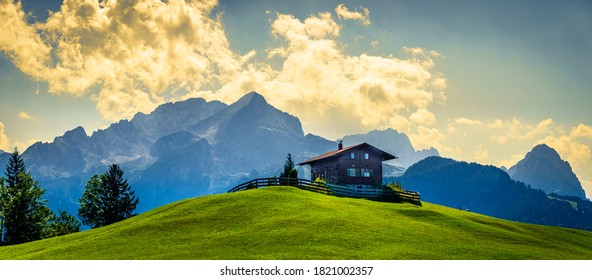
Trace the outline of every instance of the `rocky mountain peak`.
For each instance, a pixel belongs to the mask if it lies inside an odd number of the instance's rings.
[[[545,144],[539,144],[526,154],[525,158],[509,169],[508,173],[513,179],[527,184],[534,188],[540,189],[548,193],[553,193],[570,196],[574,196],[586,199],[585,192],[582,187],[580,182],[574,173],[570,165],[567,161],[562,160],[557,151]]]

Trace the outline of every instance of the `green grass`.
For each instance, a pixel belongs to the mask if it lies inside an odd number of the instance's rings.
[[[114,225],[60,237],[18,245],[0,247],[0,259],[592,259],[592,232],[511,222],[427,203],[422,207],[409,204],[382,203],[360,199],[340,198],[304,191],[289,187],[273,187],[271,188],[208,196],[185,200],[158,208]]]

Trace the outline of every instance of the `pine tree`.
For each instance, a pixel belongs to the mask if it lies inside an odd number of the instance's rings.
[[[21,172],[15,178],[15,185],[11,186],[7,184],[0,186],[0,195],[3,230],[3,242],[7,244],[18,244],[38,240],[43,238],[51,211],[46,205],[47,201],[42,199],[45,190],[40,188],[37,181],[33,180],[31,174],[27,172]]]
[[[132,191],[126,180],[123,179],[123,172],[117,164],[112,164],[106,173],[94,176],[88,181],[83,194],[79,200],[80,206],[78,213],[81,219],[83,224],[88,225],[94,228],[111,224],[133,216],[133,212],[140,200],[134,196],[136,192]]]
[[[11,155],[5,172],[6,178],[6,184],[8,188],[13,188],[17,184],[18,178],[18,174],[26,172],[24,161],[21,156],[17,148],[16,147],[14,151]]]
[[[285,162],[283,171],[280,175],[280,177],[291,178],[296,178],[298,177],[298,173],[296,169],[290,153],[288,153],[286,162]]]
[[[0,229],[0,235],[2,243],[11,244],[16,244],[41,239],[46,228],[48,219],[51,211],[46,205],[46,200],[41,199],[45,191],[40,188],[38,182],[33,179],[30,173],[26,172],[24,161],[16,148],[10,158],[5,172],[6,180],[0,180],[0,214],[1,218]]]
[[[284,165],[284,168],[281,174],[280,173],[280,178],[293,178],[297,179],[298,177],[298,173],[296,169],[290,153],[289,154],[288,152],[286,161]],[[280,179],[280,184],[283,185],[296,185],[296,182],[293,180],[288,180],[284,179],[284,180]]]

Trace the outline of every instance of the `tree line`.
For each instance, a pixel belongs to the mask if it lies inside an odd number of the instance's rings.
[[[0,245],[7,245],[18,244],[67,234],[80,231],[82,224],[95,228],[111,224],[131,217],[139,201],[134,192],[123,177],[123,172],[117,164],[111,165],[105,173],[92,176],[87,183],[79,203],[78,216],[82,222],[72,215],[60,209],[56,215],[47,205],[47,200],[43,198],[45,191],[26,169],[24,160],[16,148],[11,155],[5,171],[5,177],[0,177]]]

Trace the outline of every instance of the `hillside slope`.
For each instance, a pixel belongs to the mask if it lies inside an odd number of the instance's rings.
[[[286,187],[271,188],[208,196],[185,200],[164,206],[119,223],[102,228],[21,245],[0,247],[0,258],[5,259],[588,259],[592,258],[592,232],[515,223],[427,203],[422,207],[406,204],[382,203],[359,199],[339,198]]]

